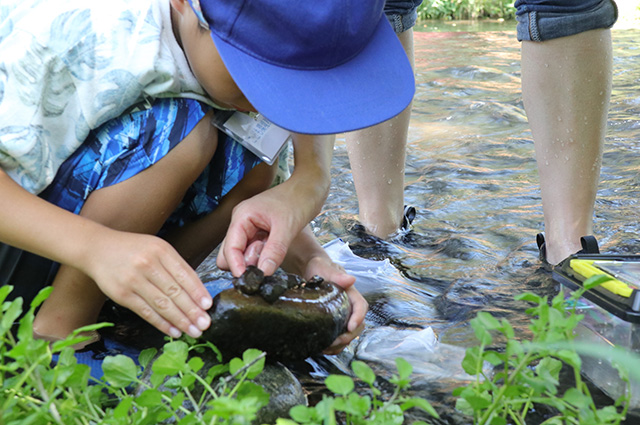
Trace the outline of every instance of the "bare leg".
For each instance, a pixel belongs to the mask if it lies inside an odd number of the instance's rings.
[[[194,128],[185,139],[154,165],[135,176],[116,185],[97,190],[90,195],[82,209],[80,215],[115,229],[137,233],[155,234],[178,205],[187,189],[202,171],[213,155],[217,146],[217,131],[210,124],[210,114],[207,114]],[[79,327],[94,323],[106,298],[90,277],[74,268],[62,265],[53,283],[53,292],[41,307],[34,322],[34,332],[46,339],[62,339]]]
[[[347,149],[358,199],[360,220],[368,232],[376,236],[385,238],[397,231],[402,221],[404,198],[405,153],[411,106],[410,104],[404,111],[392,119],[369,128],[346,134]],[[413,38],[413,28],[398,35],[413,68],[414,63]]]
[[[224,196],[216,209],[210,214],[194,222],[169,232],[165,239],[174,246],[177,250],[194,269],[222,242],[231,219],[231,215],[234,207],[243,200],[253,196],[269,188],[275,176],[277,168],[277,163],[272,166],[262,163],[255,167],[231,190]]]
[[[522,87],[524,102],[535,143],[537,163],[539,171],[545,224],[547,259],[551,264],[556,264],[580,249],[580,237],[592,233],[593,210],[599,177],[612,78],[612,51],[610,30],[600,29],[539,43],[522,42]]]

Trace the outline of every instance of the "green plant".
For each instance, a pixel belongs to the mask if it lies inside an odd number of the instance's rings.
[[[517,296],[516,299],[535,304],[525,312],[532,317],[530,328],[532,335],[531,340],[517,341],[512,325],[505,319],[498,320],[486,312],[481,312],[470,322],[481,345],[468,348],[462,365],[466,372],[477,377],[470,385],[454,389],[454,395],[459,396],[455,407],[473,417],[474,424],[491,425],[526,424],[527,414],[537,404],[552,406],[558,413],[543,424],[569,424],[592,425],[619,424],[624,419],[628,407],[629,391],[612,406],[597,408],[580,374],[581,360],[574,347],[569,343],[574,337],[573,330],[583,317],[575,312],[576,302],[584,291],[602,283],[603,276],[596,276],[584,282],[584,289],[574,292],[566,302],[563,293],[556,295],[549,304],[548,298],[529,293]],[[573,370],[575,386],[559,394],[559,375],[564,362]],[[506,346],[502,351],[486,349],[493,341],[492,334],[502,334],[506,341]],[[497,371],[492,377],[485,372],[485,361],[495,367]],[[620,376],[628,382],[626,375],[622,372]]]
[[[481,19],[485,18],[498,19],[515,19],[515,11],[512,0],[424,0],[418,10],[419,19]]]
[[[336,416],[339,411],[344,415],[347,425],[373,424],[380,425],[401,425],[404,421],[404,412],[411,408],[417,407],[438,418],[437,412],[427,401],[421,398],[411,398],[402,396],[401,392],[409,386],[412,367],[405,359],[397,358],[396,363],[398,373],[389,380],[395,387],[394,392],[388,400],[384,401],[380,399],[381,391],[375,386],[376,376],[372,369],[365,363],[361,361],[353,361],[351,366],[355,376],[368,385],[370,395],[359,395],[355,390],[355,383],[351,377],[344,375],[331,375],[326,378],[325,383],[328,389],[338,397],[325,396],[316,406],[311,407],[301,406],[295,406],[290,411],[291,420],[287,419],[279,419],[276,425],[292,425],[296,424],[313,425],[331,425],[336,424]],[[413,422],[417,425],[425,422]]]
[[[252,349],[246,350],[241,358],[234,358],[228,363],[222,363],[222,357],[215,346],[188,338],[166,342],[160,354],[154,348],[141,351],[138,364],[125,355],[107,356],[103,362],[104,380],[91,379],[89,366],[77,363],[71,346],[85,340],[80,333],[111,325],[97,324],[79,329],[66,340],[52,343],[34,338],[32,328],[35,311],[51,292],[51,287],[41,291],[22,318],[22,299],[6,300],[12,288],[4,285],[0,290],[0,425],[54,424],[63,425],[103,424],[107,425],[175,423],[179,425],[202,424],[222,424],[245,425],[255,420],[257,412],[268,403],[269,395],[251,380],[263,371],[266,353]],[[402,359],[397,359],[398,374],[389,381],[397,387],[388,401],[379,400],[381,393],[375,386],[376,376],[369,366],[359,360],[352,363],[354,374],[368,385],[371,395],[360,396],[354,390],[354,381],[351,377],[331,375],[326,380],[326,384],[338,397],[327,397],[315,407],[297,406],[291,410],[292,417],[302,423],[316,423],[335,424],[338,412],[343,412],[350,424],[403,424],[403,412],[412,407],[421,408],[437,417],[437,413],[425,399],[403,397],[400,392],[410,384],[411,365]],[[219,362],[206,370],[201,355],[207,350],[212,351]],[[287,419],[278,419],[278,424],[297,423]]]
[[[219,354],[213,345],[181,341],[169,341],[152,364],[149,382],[141,380],[142,371],[156,355],[156,349],[144,350],[140,355],[140,367],[129,357],[121,355],[106,357],[103,363],[104,381],[91,380],[89,366],[76,363],[71,346],[86,339],[79,333],[109,325],[99,324],[79,329],[69,338],[52,344],[33,338],[32,326],[35,310],[50,292],[50,288],[43,290],[32,303],[27,313],[21,319],[22,299],[5,301],[12,288],[8,286],[0,288],[0,424],[22,425],[47,423],[63,425],[76,424],[157,424],[172,418],[178,425],[197,424],[249,424],[256,416],[256,412],[268,402],[268,394],[251,380],[263,370],[265,354],[257,350],[246,350],[242,359],[234,358],[227,364],[217,364],[204,373],[199,373],[205,364],[197,354],[209,349]],[[182,404],[187,399],[192,407],[187,410]],[[53,366],[52,359],[54,355],[60,355]],[[14,324],[19,319],[16,331]]]

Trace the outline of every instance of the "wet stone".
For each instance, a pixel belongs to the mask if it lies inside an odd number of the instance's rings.
[[[248,268],[246,273],[234,282],[234,288],[223,291],[214,298],[213,305],[209,312],[213,324],[203,333],[202,338],[212,342],[221,351],[225,358],[237,357],[248,348],[255,348],[267,352],[267,361],[297,361],[322,352],[341,334],[345,331],[347,321],[351,313],[351,307],[346,293],[340,287],[319,277],[315,277],[306,282],[302,278],[279,272],[269,277],[262,277],[258,290],[248,295],[246,291],[247,281],[253,286],[259,275],[255,270]]]
[[[257,293],[264,279],[264,273],[258,268],[254,266],[249,266],[245,272],[240,279],[234,279],[234,286],[240,290],[244,293],[249,295]]]
[[[322,277],[315,275],[317,276],[314,276],[305,283],[306,288],[311,288],[311,289],[320,287],[324,280]]]
[[[280,364],[266,364],[262,372],[256,377],[252,381],[264,389],[269,395],[269,403],[257,412],[257,418],[252,421],[252,425],[276,423],[277,418],[289,418],[289,410],[296,405],[308,405],[306,396],[300,383],[289,369]],[[205,379],[211,367],[220,364],[212,350],[206,350],[198,355],[205,365],[197,372],[201,378]],[[150,386],[153,364],[162,352],[161,349],[145,369],[141,377],[141,384],[134,390],[137,397]],[[197,380],[191,393],[197,401],[203,394],[204,389]],[[177,392],[174,387],[162,384],[158,389],[162,391],[168,391],[176,396]],[[188,411],[192,411],[194,407],[188,397],[181,405]],[[175,417],[161,423],[165,425],[176,424]],[[184,415],[183,411],[177,410],[177,416],[181,419]]]
[[[288,280],[281,280],[271,277],[266,277],[259,289],[260,294],[264,300],[271,304],[277,300],[288,288]]]

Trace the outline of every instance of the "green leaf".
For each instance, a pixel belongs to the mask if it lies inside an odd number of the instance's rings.
[[[382,409],[376,411],[372,414],[371,419],[373,419],[372,423],[378,425],[402,425],[404,421],[404,417],[402,411],[398,405],[394,404],[385,404]]]
[[[124,388],[130,385],[133,381],[137,379],[137,375],[138,369],[133,360],[127,356],[119,354],[115,356],[107,356],[104,360],[102,366],[105,380],[111,385],[116,388]]]
[[[522,294],[518,294],[513,298],[517,301],[527,301],[536,304],[540,304],[543,302],[543,298],[540,296],[536,294],[532,293],[526,293]]]
[[[491,425],[506,425],[507,423],[506,419],[502,417],[496,416],[494,416],[491,421],[490,424]]]
[[[197,373],[204,365],[204,364],[203,360],[199,357],[192,357],[187,363],[189,367],[193,372]]]
[[[7,303],[2,305],[3,309],[7,308],[6,309],[1,318],[0,323],[0,335],[2,335],[13,326],[13,324],[18,318],[22,312],[22,306],[23,302],[22,298],[17,298],[10,302],[7,307]]]
[[[489,331],[486,326],[489,319],[485,320],[487,316],[495,320],[494,318],[487,313],[483,312],[479,312],[477,317],[471,320],[470,323],[473,329],[477,339],[484,345],[489,345],[492,341],[492,337]]]
[[[361,361],[356,360],[351,363],[351,367],[355,375],[364,382],[370,385],[373,385],[376,379],[375,373],[373,371],[367,364]]]
[[[582,362],[580,357],[575,351],[564,349],[553,352],[553,356],[563,361],[569,365],[579,370]]]
[[[586,407],[588,407],[591,400],[589,397],[582,393],[576,388],[570,388],[563,394],[563,399],[568,403],[580,409]]]
[[[41,305],[49,296],[53,289],[51,285],[40,290],[36,296],[32,300],[30,305],[31,309],[34,309]]]
[[[149,348],[148,348],[141,351],[138,359],[140,364],[143,368],[146,368],[151,360],[154,358],[157,353],[157,349],[153,347]]]
[[[483,360],[484,360],[490,363],[491,365],[496,366],[501,364],[504,363],[503,355],[502,354],[492,350],[488,350],[483,353]]]
[[[396,358],[395,361],[396,365],[399,375],[400,379],[404,380],[408,379],[413,371],[413,367],[412,366],[409,362],[402,358]]]
[[[425,411],[434,417],[439,419],[439,416],[435,409],[431,405],[427,400],[420,398],[410,398],[402,403],[400,406],[403,412],[413,407],[417,407]]]
[[[211,380],[225,373],[230,372],[229,369],[229,365],[227,364],[218,364],[213,366],[208,370],[207,374],[207,378]]]
[[[354,384],[353,379],[349,377],[344,375],[329,375],[325,380],[325,384],[329,390],[336,394],[345,396],[354,390]]]
[[[491,403],[491,396],[485,391],[481,392],[477,392],[469,388],[465,388],[460,395],[461,398],[467,401],[470,407],[474,410],[481,410],[487,408]]]
[[[299,425],[297,424],[299,423],[292,420],[283,418],[280,418],[276,419],[276,425]]]
[[[494,317],[490,313],[481,311],[477,313],[476,321],[483,326],[486,330],[498,330],[501,326],[500,322]]]
[[[605,282],[606,282],[612,279],[611,278],[603,274],[604,275],[596,275],[589,278],[584,281],[582,285],[586,290],[588,290],[598,286]]]
[[[124,418],[128,417],[129,413],[134,401],[131,396],[127,396],[119,402],[117,406],[113,409],[112,414],[114,418]]]
[[[184,393],[180,392],[176,394],[171,396],[171,400],[170,405],[171,409],[175,411],[176,410],[182,405],[186,397]]]
[[[314,417],[315,409],[302,405],[298,405],[293,407],[289,410],[289,414],[291,418],[295,421],[299,423],[308,423],[312,421]]]
[[[188,345],[182,341],[172,341],[164,345],[162,352],[155,361],[152,366],[152,371],[158,373],[165,375],[174,375],[180,372],[183,372],[187,370],[187,364],[186,364],[188,353]]]
[[[238,371],[244,367],[244,363],[240,358],[234,357],[236,358],[232,358],[229,362],[229,373],[232,375],[236,374]]]
[[[23,315],[23,316],[20,320],[18,329],[17,336],[20,341],[24,341],[33,339],[33,329],[34,315],[32,311],[29,311]]]
[[[254,399],[257,403],[257,407],[262,407],[267,405],[270,397],[269,393],[265,391],[262,387],[253,382],[243,382],[238,389],[237,393],[239,399]]]
[[[562,366],[562,362],[550,357],[541,359],[536,368],[536,373],[541,376],[548,376],[557,382],[559,379],[559,374],[561,370]]]
[[[343,399],[339,399],[335,400],[336,404],[336,409],[341,410],[347,413],[361,417],[365,417],[369,412],[371,408],[371,398],[367,396],[361,396],[355,392],[351,392],[347,397]],[[343,409],[338,409],[337,405],[339,401],[343,401]]]
[[[180,385],[184,388],[191,388],[191,386],[195,383],[196,379],[195,373],[191,372],[192,373],[187,373],[181,377],[180,381]]]
[[[144,391],[138,396],[136,398],[136,403],[140,406],[149,407],[153,407],[160,404],[162,401],[162,393],[158,390],[154,388],[151,388]]]
[[[466,399],[462,398],[458,398],[457,400],[456,398],[455,408],[458,412],[459,411],[468,416],[473,416],[474,414],[474,409],[471,405]]]
[[[2,305],[14,287],[11,285],[3,285],[5,286],[0,286],[0,305]]]
[[[467,348],[465,356],[462,362],[462,366],[466,373],[470,375],[476,375],[482,372],[482,364],[481,358],[480,347],[475,346]]]
[[[606,406],[597,410],[596,415],[599,423],[604,424],[613,423],[617,423],[616,420],[624,419],[621,414],[617,410],[615,406]]]
[[[247,349],[243,354],[243,361],[245,365],[247,365],[259,358],[261,355],[261,358],[248,368],[247,372],[247,376],[249,379],[253,379],[259,375],[263,371],[265,363],[265,357],[263,352],[259,350],[255,349]]]

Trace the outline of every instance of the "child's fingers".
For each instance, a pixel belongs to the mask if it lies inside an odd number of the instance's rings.
[[[351,316],[350,316],[347,328],[349,332],[358,334],[363,330],[365,316],[368,309],[368,304],[364,297],[352,285],[347,291],[352,308]]]
[[[250,243],[245,253],[245,262],[247,266],[251,265],[256,266],[259,260],[260,254],[264,246],[264,242],[261,240],[257,240]]]
[[[347,326],[347,331],[339,336],[323,353],[331,355],[337,354],[343,350],[352,340],[362,333],[365,325],[364,320],[368,307],[368,303],[360,293],[352,286],[347,289],[347,290],[352,308],[351,314]]]
[[[272,275],[283,262],[287,253],[289,247],[295,234],[290,229],[282,227],[273,227],[262,249],[258,263],[258,267],[263,271],[265,275]]]
[[[251,232],[255,233],[257,229],[247,222],[241,223],[243,220],[234,220],[234,217],[228,229],[218,254],[217,264],[221,269],[231,271],[233,276],[240,277],[247,267],[244,258]],[[243,224],[252,228],[245,228],[242,224]]]
[[[160,288],[164,293],[177,301],[179,305],[184,305],[180,308],[186,313],[193,312],[197,314],[203,315],[202,311],[210,308],[212,304],[212,298],[209,292],[205,288],[196,272],[192,269],[190,265],[179,256],[170,259],[166,257],[162,257],[162,264],[168,273],[168,280],[160,281],[162,285]],[[194,320],[198,320],[198,317],[190,316]]]
[[[162,277],[159,272],[153,276],[153,280],[149,279],[145,284],[135,286],[135,292],[147,305],[142,307],[145,314],[153,318],[153,314],[146,309],[150,309],[174,327],[197,339],[201,334],[201,330],[195,325],[199,319],[191,320],[182,308],[184,308],[189,311],[189,304],[194,312],[200,309],[186,296],[186,298],[190,300],[182,305],[178,304],[184,302],[184,297],[178,300],[180,292],[185,295],[183,291],[175,292],[176,299],[165,293],[162,288],[168,289],[169,274],[165,272]]]
[[[141,297],[137,295],[133,295],[126,307],[130,309],[137,314],[143,319],[162,332],[174,338],[178,338],[182,335],[182,331],[174,326],[159,314]]]

